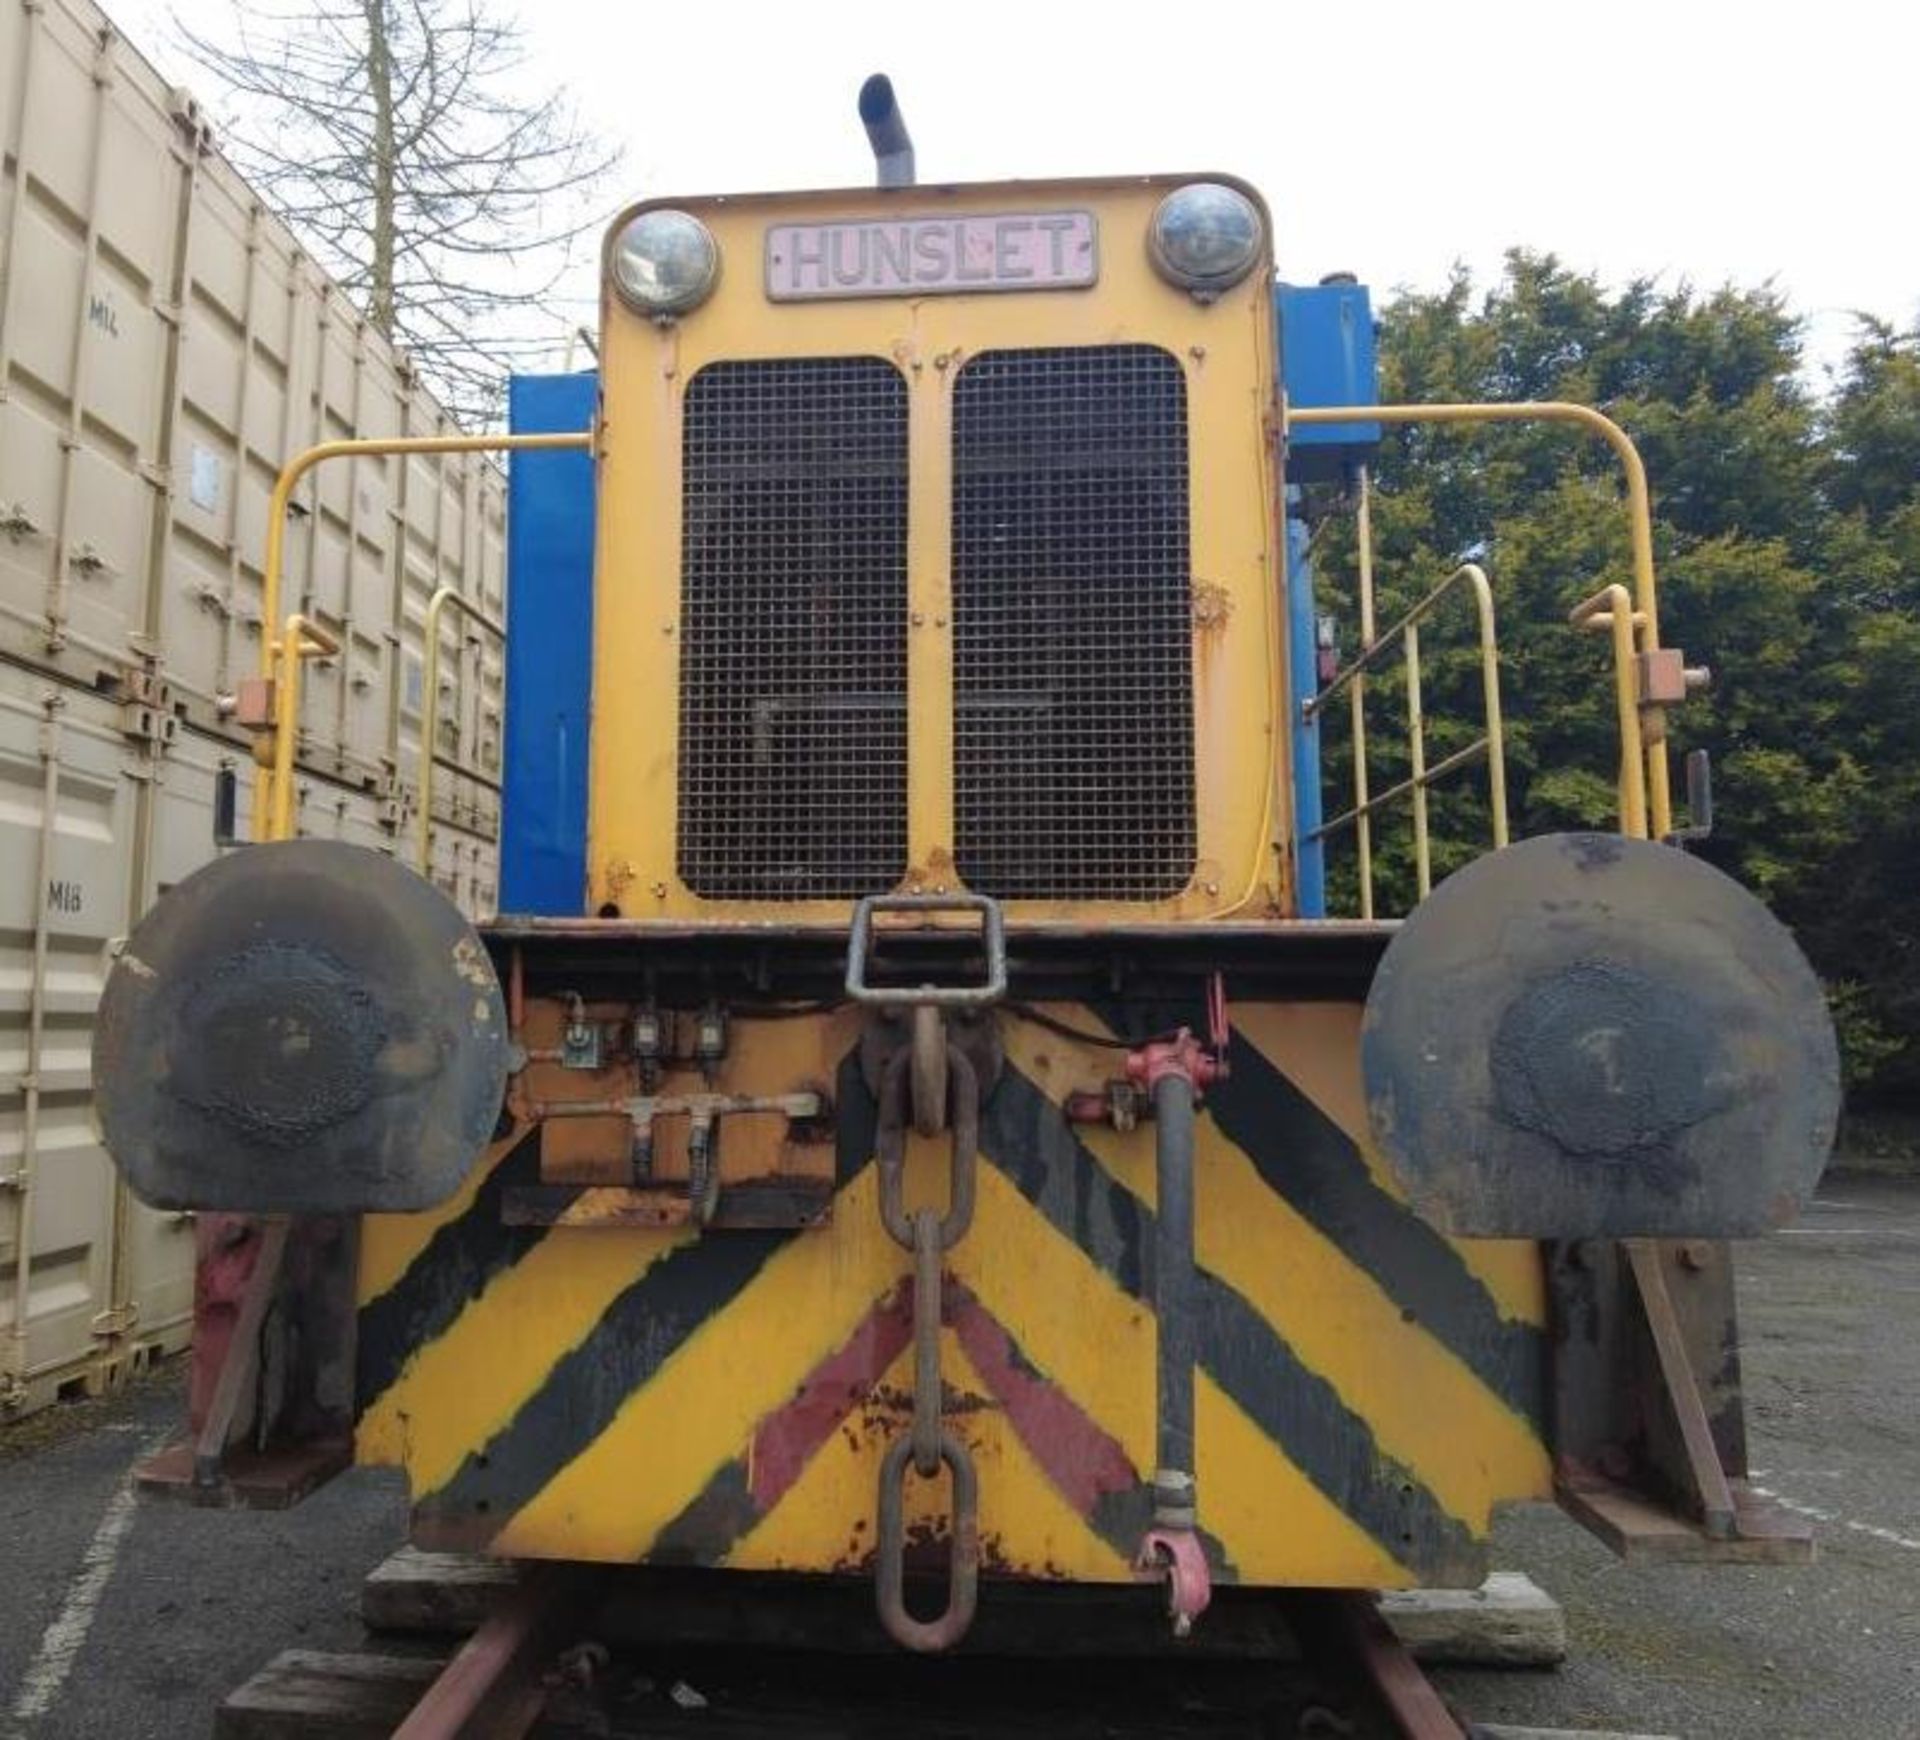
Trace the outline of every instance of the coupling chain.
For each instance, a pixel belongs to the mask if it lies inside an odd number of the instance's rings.
[[[958,1641],[970,1625],[976,1604],[979,1551],[976,1472],[970,1450],[944,1422],[940,1340],[943,1311],[943,1258],[970,1228],[974,1208],[979,1116],[978,1077],[972,1063],[957,1046],[945,1046],[951,1127],[948,1206],[944,1214],[931,1207],[907,1211],[904,1186],[911,1048],[903,1047],[889,1058],[882,1075],[876,1147],[882,1221],[891,1237],[912,1254],[913,1408],[910,1431],[890,1444],[880,1471],[877,1534],[877,1596],[880,1620],[894,1640],[917,1651],[938,1651]],[[922,1478],[934,1478],[944,1464],[953,1480],[947,1608],[934,1620],[916,1619],[905,1606],[905,1488],[909,1465]]]

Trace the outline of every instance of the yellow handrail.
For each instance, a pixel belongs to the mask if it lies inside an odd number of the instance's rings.
[[[1634,586],[1634,626],[1639,632],[1641,652],[1652,652],[1660,646],[1649,486],[1644,464],[1632,440],[1617,423],[1591,407],[1565,401],[1522,401],[1504,404],[1479,403],[1286,408],[1286,422],[1299,425],[1381,422],[1387,423],[1558,422],[1577,424],[1606,441],[1619,459],[1626,478]],[[1654,833],[1664,838],[1672,826],[1664,709],[1654,703],[1637,707],[1638,739],[1642,748],[1650,822]]]
[[[330,632],[297,613],[288,617],[282,634],[271,646],[278,670],[269,669],[273,702],[271,768],[263,769],[258,791],[255,824],[256,837],[263,841],[284,841],[294,836],[294,754],[298,728],[300,674],[302,661],[309,656],[337,656],[341,642]]]
[[[425,649],[419,784],[418,844],[421,874],[431,879],[431,832],[433,776],[436,765],[446,764],[451,770],[479,780],[499,792],[501,783],[449,757],[442,757],[437,747],[440,646],[440,623],[443,610],[452,607],[505,644],[505,627],[450,587],[441,587],[431,596],[424,618]]]
[[[285,531],[293,490],[308,471],[328,459],[416,454],[573,449],[591,449],[593,438],[591,431],[500,435],[401,437],[328,441],[303,450],[286,462],[275,483],[269,503],[263,585],[261,676],[272,679],[278,655],[271,628],[278,618],[285,552]],[[271,773],[257,745],[256,814],[266,813]]]
[[[1370,781],[1366,750],[1364,671],[1355,673],[1350,692],[1350,722],[1353,747],[1355,803],[1358,807],[1355,824],[1356,855],[1361,895],[1361,917],[1371,921],[1373,914],[1372,840],[1371,813],[1369,806]],[[1356,529],[1358,552],[1360,633],[1363,648],[1372,646],[1375,637],[1376,607],[1372,554],[1370,473],[1364,465],[1359,469]]]
[[[1616,582],[1600,590],[1574,608],[1569,617],[1572,626],[1610,630],[1613,647],[1617,718],[1621,742],[1621,758],[1618,785],[1622,832],[1637,838],[1648,838],[1647,798],[1641,775],[1644,761],[1634,655],[1634,631],[1639,618],[1626,587]]]
[[[1485,572],[1475,564],[1461,565],[1376,639],[1364,633],[1362,649],[1324,688],[1301,703],[1303,721],[1312,722],[1344,687],[1353,697],[1355,791],[1354,806],[1307,836],[1321,841],[1352,825],[1358,842],[1367,837],[1372,813],[1403,795],[1412,795],[1418,892],[1423,899],[1431,888],[1431,859],[1426,790],[1442,778],[1482,757],[1487,762],[1491,827],[1496,850],[1509,840],[1504,753],[1504,728],[1499,686],[1497,637],[1491,587]],[[1477,622],[1486,728],[1482,735],[1430,767],[1426,764],[1418,625],[1460,584],[1473,593]],[[1411,775],[1375,796],[1368,790],[1365,754],[1364,684],[1366,672],[1397,638],[1403,645],[1407,687]],[[1371,853],[1359,854],[1361,918],[1373,918]],[[1370,584],[1363,586],[1363,617],[1371,617]]]

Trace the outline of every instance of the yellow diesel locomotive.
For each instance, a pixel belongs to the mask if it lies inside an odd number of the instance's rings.
[[[260,837],[172,890],[130,940],[108,986],[94,1062],[108,1143],[144,1200],[205,1213],[193,1433],[145,1477],[216,1499],[279,1503],[350,1459],[405,1469],[416,1541],[513,1557],[873,1577],[886,1630],[917,1650],[954,1643],[1000,1579],[1149,1585],[1184,1632],[1220,1584],[1357,1589],[1477,1583],[1496,1506],[1551,1494],[1623,1553],[1695,1559],[1789,1558],[1806,1545],[1747,1489],[1727,1244],[1787,1219],[1818,1177],[1838,1108],[1835,1044],[1813,973],[1760,904],[1687,852],[1670,793],[1664,715],[1689,687],[1684,661],[1660,641],[1645,477],[1624,434],[1577,405],[1397,406],[1287,393],[1314,335],[1276,318],[1274,225],[1257,192],[1217,174],[926,187],[883,79],[862,93],[881,183],[863,190],[643,202],[610,227],[591,430],[507,438],[515,467],[577,463],[595,498],[590,637],[546,635],[592,692],[572,737],[506,745],[584,780],[567,904],[474,925],[394,858],[286,833],[295,689],[327,625],[291,620],[253,693]],[[1467,564],[1400,623],[1374,623],[1363,455],[1383,424],[1538,417],[1585,425],[1623,462],[1621,582],[1570,608],[1619,704],[1620,831],[1507,841],[1493,583]],[[1410,812],[1427,890],[1427,791],[1442,778],[1484,779],[1494,847],[1396,921],[1324,915],[1323,852]],[[1362,646],[1318,667],[1293,486],[1331,463],[1360,511]],[[1411,771],[1374,791],[1361,756],[1351,809],[1324,821],[1310,735],[1331,708],[1364,724],[1366,682],[1393,659],[1410,701]],[[1471,742],[1429,761],[1420,708],[1420,629],[1457,602],[1481,627],[1486,715]],[[1370,349],[1348,285],[1330,284],[1337,348]],[[516,570],[516,612],[553,614]]]

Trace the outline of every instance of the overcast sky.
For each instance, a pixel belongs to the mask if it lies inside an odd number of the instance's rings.
[[[1908,324],[1920,316],[1920,138],[1913,79],[1920,68],[1920,9],[1909,0],[1819,0],[1815,5],[1629,0],[1575,7],[1550,0],[1285,4],[1055,4],[1045,0],[690,0],[680,5],[504,0],[523,14],[540,78],[570,88],[585,122],[627,147],[624,181],[631,196],[865,183],[872,167],[853,101],[866,72],[891,73],[917,146],[922,179],[947,181],[1159,170],[1229,169],[1261,186],[1273,210],[1282,275],[1306,283],[1343,268],[1381,289],[1440,286],[1457,259],[1485,280],[1514,243],[1550,250],[1615,282],[1646,273],[1669,285],[1776,282],[1808,318],[1815,361],[1838,355],[1856,307]],[[166,0],[105,0],[112,14],[172,75],[205,86],[167,52]],[[179,0],[178,11],[198,24],[226,17],[225,0]]]

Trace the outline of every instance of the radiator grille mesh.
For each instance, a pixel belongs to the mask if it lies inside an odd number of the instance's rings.
[[[1152,345],[986,351],[966,363],[955,382],[953,538],[956,859],[969,887],[999,897],[1159,900],[1181,892],[1195,868],[1195,829],[1188,453],[1184,375],[1175,357]]]
[[[898,370],[880,358],[852,357],[716,363],[701,369],[687,385],[683,429],[683,519],[677,870],[689,889],[709,898],[852,898],[896,885],[906,864],[907,392]]]

